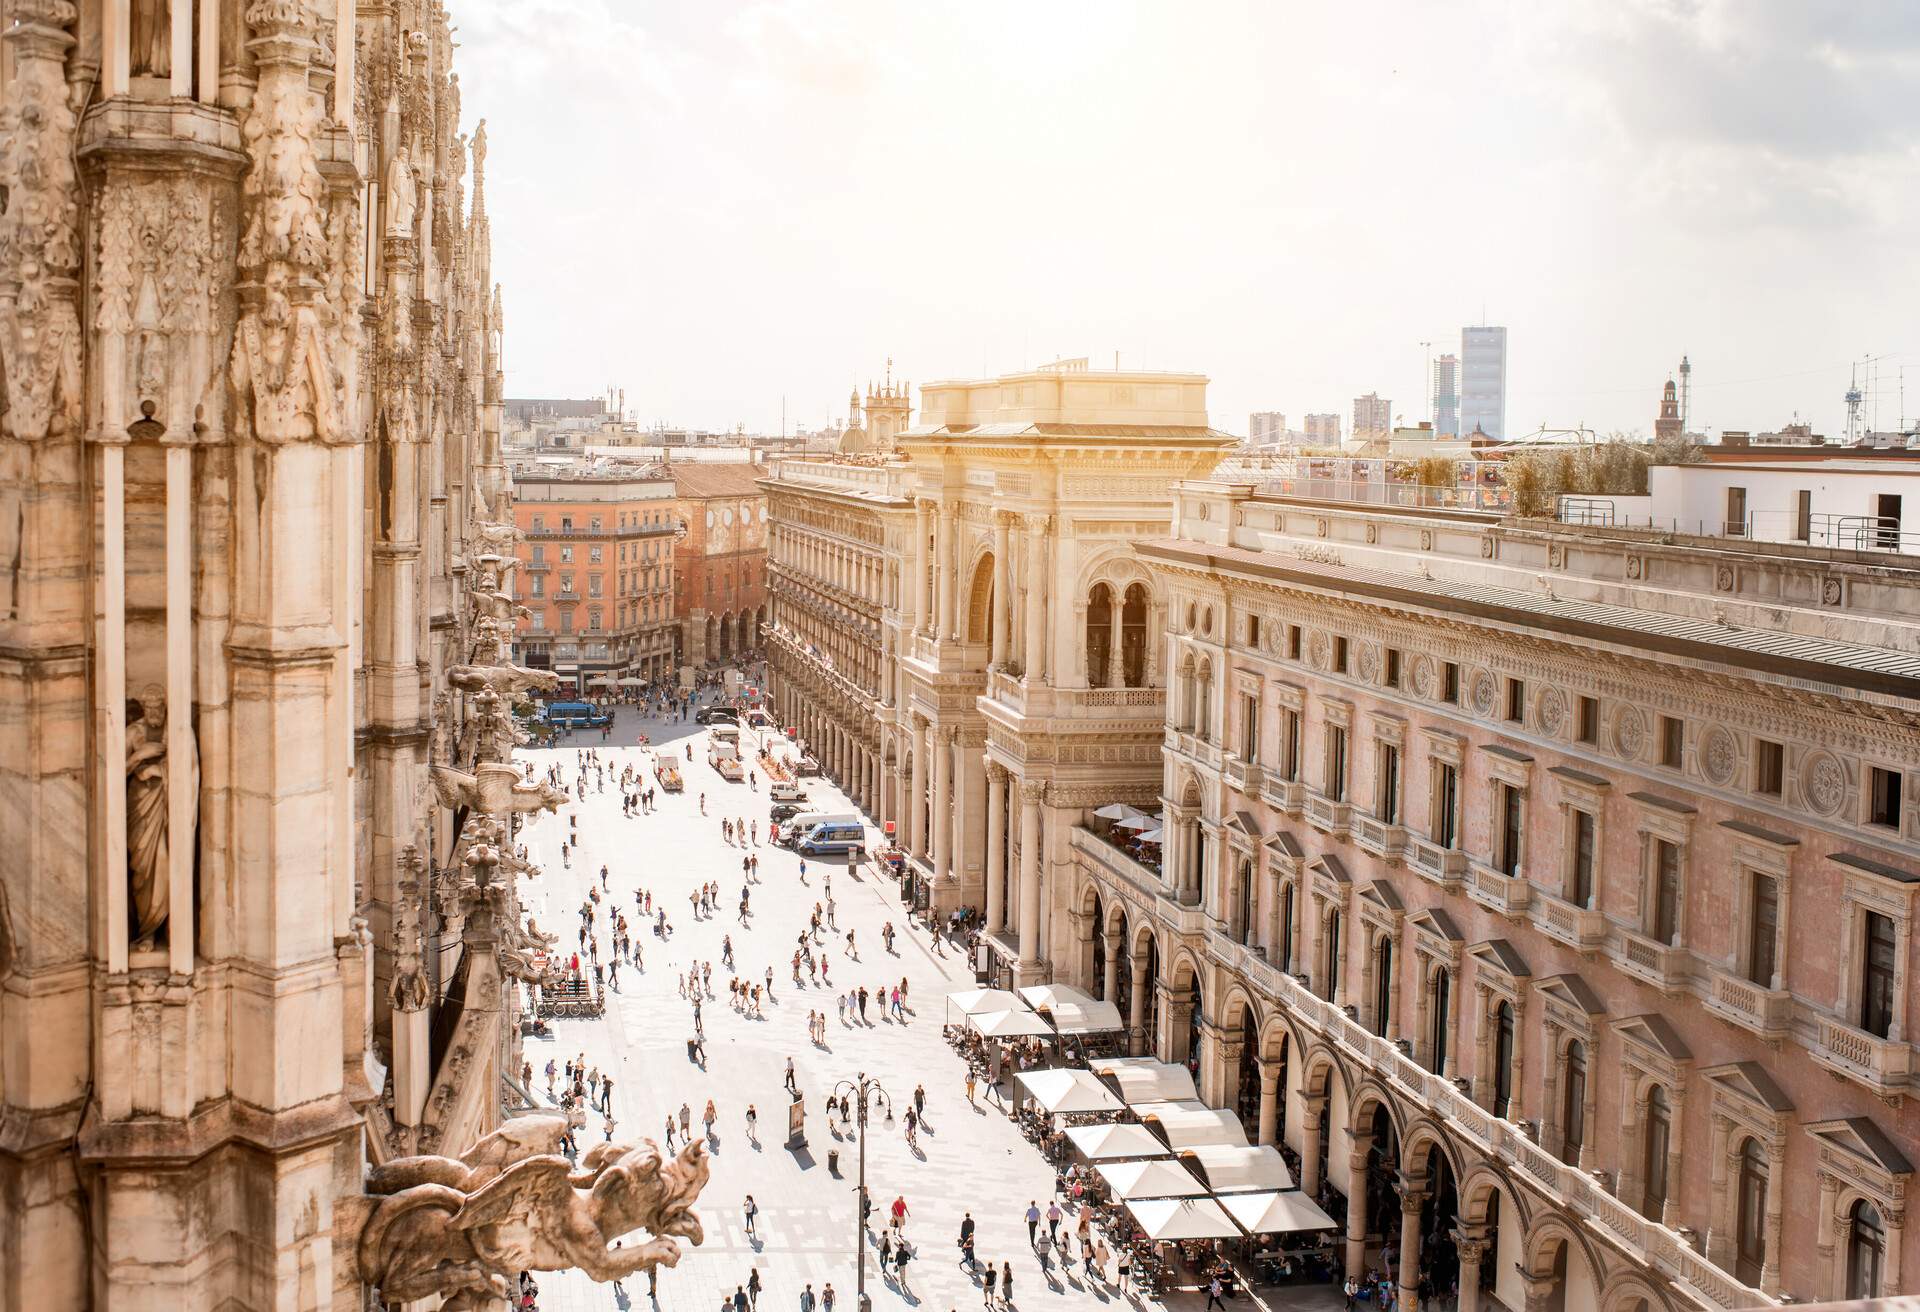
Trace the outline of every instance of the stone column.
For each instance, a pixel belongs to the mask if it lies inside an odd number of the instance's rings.
[[[1327,1096],[1302,1093],[1303,1120],[1301,1140],[1301,1187],[1308,1197],[1316,1197],[1322,1183],[1320,1173],[1320,1153],[1321,1137],[1326,1132],[1324,1112]]]
[[[1368,1217],[1367,1188],[1368,1138],[1355,1135],[1348,1161],[1348,1202],[1345,1250],[1345,1265],[1347,1273],[1357,1275],[1364,1272]]]
[[[994,582],[990,626],[991,638],[990,669],[998,670],[1004,666],[1008,658],[1008,645],[1012,598],[1008,517],[1003,513],[995,513],[993,521]]]
[[[1019,918],[1019,948],[1022,968],[1037,968],[1041,960],[1040,925],[1041,894],[1040,847],[1041,804],[1045,792],[1045,781],[1024,779],[1020,781],[1021,809],[1021,872]]]
[[[935,731],[933,817],[933,868],[936,879],[952,879],[953,787],[954,778],[953,761],[956,731],[951,725],[941,725]]]
[[[1024,679],[1030,684],[1040,684],[1047,676],[1049,665],[1046,637],[1046,566],[1048,515],[1031,514],[1024,517],[1028,548],[1025,656]]]
[[[1101,934],[1104,951],[1104,969],[1101,984],[1101,1000],[1111,1002],[1116,997],[1117,983],[1119,936],[1107,927],[1096,926],[1095,931]]]
[[[1259,1066],[1260,1082],[1260,1100],[1257,1143],[1261,1145],[1273,1144],[1277,1141],[1279,1118],[1279,1085],[1282,1067],[1278,1062],[1261,1061]]]
[[[912,833],[911,853],[916,859],[927,856],[930,836],[928,830],[929,811],[928,796],[933,775],[932,762],[931,726],[923,719],[915,716],[912,729],[914,748],[914,773],[910,798]]]
[[[960,543],[959,505],[951,499],[943,501],[941,514],[942,548],[938,562],[941,582],[942,601],[939,636],[942,641],[957,641],[960,637],[958,622],[959,609],[958,596],[961,584],[959,563]]]
[[[1480,1279],[1482,1262],[1489,1248],[1489,1241],[1483,1235],[1456,1240],[1459,1269],[1458,1312],[1480,1312],[1481,1302]]]
[[[985,830],[984,806],[986,786],[984,743],[970,747],[957,736],[955,748],[958,753],[954,823],[955,831],[954,875],[969,886],[977,879],[984,879],[985,856],[984,852]]]
[[[1127,1020],[1130,1052],[1138,1056],[1145,1047],[1145,1025],[1148,990],[1154,986],[1152,980],[1148,977],[1145,960],[1134,961],[1132,969],[1130,1005]]]
[[[1004,930],[1006,923],[1005,889],[1006,873],[1007,771],[996,762],[988,761],[986,765],[987,780],[986,833],[987,852],[986,863],[986,888],[984,904],[986,931],[993,935]]]
[[[1399,1296],[1396,1307],[1409,1312],[1417,1312],[1419,1305],[1418,1292],[1421,1252],[1420,1219],[1426,1196],[1424,1191],[1413,1188],[1410,1183],[1402,1187],[1401,1202],[1400,1262],[1398,1272]]]

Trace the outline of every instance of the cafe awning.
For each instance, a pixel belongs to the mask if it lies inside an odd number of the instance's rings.
[[[1170,1100],[1194,1099],[1198,1095],[1191,1074],[1185,1067],[1162,1062],[1148,1057],[1127,1057],[1123,1058],[1096,1058],[1089,1063],[1091,1069],[1114,1084],[1124,1101],[1130,1104]]]
[[[956,1010],[965,1015],[983,1012],[1009,1010],[1022,1011],[1027,1009],[1019,997],[1011,991],[994,988],[976,988],[951,993],[946,998],[949,1016]]]
[[[1095,1077],[1085,1070],[1063,1068],[1018,1073],[1015,1080],[1042,1109],[1050,1113],[1120,1112],[1125,1105]]]
[[[1143,1126],[1132,1123],[1071,1127],[1065,1132],[1077,1150],[1090,1161],[1112,1161],[1130,1158],[1164,1157],[1167,1152],[1165,1145]]]
[[[1217,1201],[1210,1198],[1161,1198],[1125,1202],[1125,1206],[1145,1234],[1156,1242],[1240,1237],[1241,1231]]]
[[[1091,996],[1076,988],[1062,984],[1044,984],[1024,987],[1017,990],[1019,996],[1029,1007],[1044,1011],[1062,1003],[1079,1005],[1094,1001]]]
[[[1245,1132],[1236,1116],[1228,1111],[1210,1108],[1196,1099],[1130,1104],[1136,1115],[1176,1151],[1205,1144],[1246,1145]]]
[[[1052,1036],[1051,1025],[1031,1011],[1010,1009],[990,1012],[974,1013],[968,1016],[968,1025],[986,1037],[1005,1038],[1036,1036]]]
[[[1184,1150],[1178,1155],[1189,1167],[1197,1168],[1211,1191],[1217,1194],[1293,1189],[1295,1181],[1280,1152],[1272,1145],[1245,1147],[1210,1144]]]
[[[1116,1006],[1112,1003],[1095,1001],[1083,1005],[1063,1003],[1054,1007],[1049,1014],[1058,1032],[1064,1035],[1075,1035],[1113,1032],[1125,1029],[1125,1024]]]
[[[624,677],[619,680],[619,687],[636,688],[646,686],[646,681],[636,677]]]
[[[1251,1235],[1333,1229],[1337,1222],[1300,1190],[1283,1192],[1231,1194],[1217,1200],[1231,1217]]]
[[[1189,1172],[1169,1158],[1101,1164],[1095,1168],[1117,1199],[1176,1198],[1204,1197],[1209,1191]]]

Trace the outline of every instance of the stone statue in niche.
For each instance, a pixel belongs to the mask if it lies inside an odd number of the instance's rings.
[[[386,181],[387,226],[386,235],[390,237],[409,237],[413,235],[418,196],[415,174],[409,150],[404,143],[395,150],[387,172]]]
[[[191,751],[186,761],[168,760],[165,695],[161,689],[152,686],[126,704],[127,845],[132,939],[138,947],[151,947],[169,917],[169,852],[172,841],[193,844],[193,829],[182,835],[169,834],[169,775],[173,769],[185,770],[189,792],[198,798],[198,754]]]
[[[171,77],[172,24],[170,0],[132,0],[130,32],[130,72],[132,76]]]

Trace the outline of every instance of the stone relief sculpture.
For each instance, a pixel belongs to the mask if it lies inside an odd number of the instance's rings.
[[[445,1312],[505,1309],[513,1278],[521,1271],[579,1268],[598,1281],[618,1279],[680,1260],[682,1236],[698,1246],[705,1236],[692,1206],[710,1177],[704,1145],[696,1143],[669,1159],[649,1140],[638,1146],[602,1143],[587,1151],[578,1170],[556,1151],[567,1124],[564,1116],[525,1116],[483,1139],[461,1158],[424,1156],[397,1159],[369,1172],[366,1215],[354,1253],[360,1275],[388,1304],[441,1295]],[[631,1244],[622,1238],[643,1227],[651,1237]]]
[[[76,115],[69,102],[62,51],[73,42],[67,31],[77,13],[72,0],[16,0],[10,15],[19,32],[42,35],[46,40],[20,44],[0,123],[0,194],[7,198],[0,212],[0,432],[17,440],[35,441],[79,431],[83,421],[82,340],[76,304],[80,258],[80,194],[74,162]]]
[[[171,73],[171,6],[168,0],[133,0],[130,26],[131,42],[130,73],[135,76],[169,77]]]
[[[400,882],[393,929],[393,966],[391,1000],[394,1011],[419,1011],[426,1007],[431,998],[424,965],[425,946],[421,912],[424,887],[418,876],[425,863],[416,848],[409,844],[402,853],[400,865],[413,876]]]
[[[390,162],[386,178],[387,236],[405,238],[413,235],[418,198],[415,173],[408,147],[404,143],[397,147]]]
[[[166,703],[163,691],[153,687],[127,703],[126,760],[127,792],[127,845],[132,937],[138,945],[150,946],[169,917],[169,851],[172,840],[192,844],[194,833],[175,836],[169,833],[169,771],[175,769],[187,771],[190,791],[198,795],[197,752],[183,762],[169,761],[166,742]]]

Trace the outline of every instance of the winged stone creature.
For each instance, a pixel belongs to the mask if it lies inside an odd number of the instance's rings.
[[[511,595],[504,591],[475,591],[467,593],[476,615],[508,622],[529,617],[531,612],[527,607],[515,603]]]
[[[694,1142],[676,1157],[666,1157],[651,1140],[635,1146],[602,1143],[587,1151],[578,1170],[556,1151],[567,1121],[561,1116],[535,1115],[515,1119],[459,1158],[426,1156],[399,1159],[371,1171],[355,1255],[359,1276],[389,1304],[441,1294],[446,1312],[474,1312],[501,1306],[518,1271],[579,1268],[597,1281],[615,1280],[662,1265],[678,1265],[681,1236],[698,1246],[705,1234],[692,1205],[710,1178],[704,1143]],[[644,1227],[650,1238],[626,1243],[625,1237]]]
[[[486,689],[502,696],[517,695],[529,689],[551,691],[559,686],[558,676],[549,672],[507,664],[486,666],[474,665],[455,666],[448,670],[447,681],[451,686],[470,693]]]
[[[524,779],[518,767],[500,763],[480,763],[472,775],[443,765],[430,766],[430,778],[439,804],[452,810],[464,807],[471,811],[525,813],[543,810],[555,812],[568,797],[564,791],[540,781]]]

